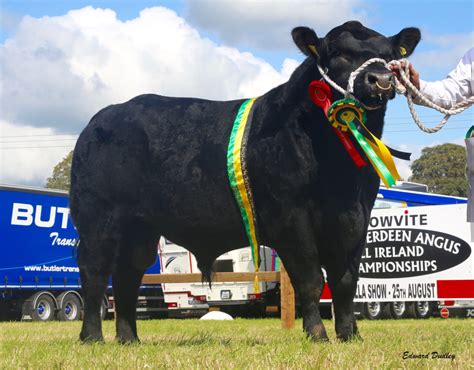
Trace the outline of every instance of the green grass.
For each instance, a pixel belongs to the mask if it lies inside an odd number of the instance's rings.
[[[82,345],[78,340],[81,322],[66,323],[60,322],[40,323],[26,322],[0,323],[0,369],[21,368],[75,369],[104,368],[134,369],[139,368],[201,368],[205,369],[226,368],[317,368],[329,369],[336,368],[352,369],[407,368],[420,369],[443,368],[473,369],[474,365],[473,351],[474,319],[447,319],[380,321],[359,321],[360,332],[365,340],[342,344],[336,340],[332,321],[325,321],[331,339],[330,343],[314,343],[306,339],[301,329],[301,320],[297,321],[295,330],[282,330],[278,319],[237,319],[233,321],[216,322],[193,320],[154,320],[138,322],[141,344],[125,346],[114,343],[114,324],[111,320],[104,323],[105,344]],[[455,360],[437,359],[402,359],[405,350],[417,355],[435,352],[455,355]]]

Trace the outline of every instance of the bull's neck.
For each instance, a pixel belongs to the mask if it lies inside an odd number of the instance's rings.
[[[309,98],[308,89],[309,84],[314,80],[320,80],[321,76],[317,68],[316,62],[311,58],[307,58],[293,73],[287,83],[283,85],[282,93],[283,95],[283,102],[297,102],[302,105],[303,108],[310,109],[316,108]]]

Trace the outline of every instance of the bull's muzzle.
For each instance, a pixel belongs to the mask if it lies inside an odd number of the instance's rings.
[[[372,72],[367,72],[366,77],[366,82],[369,88],[373,95],[384,95],[387,97],[391,97],[394,92],[394,77],[391,71],[383,72],[376,72],[370,71]]]

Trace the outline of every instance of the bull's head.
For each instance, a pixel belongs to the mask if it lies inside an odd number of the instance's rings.
[[[372,58],[380,58],[386,61],[408,57],[414,50],[420,39],[420,31],[416,28],[405,28],[396,35],[390,37],[386,37],[374,31],[363,26],[360,22],[350,21],[333,29],[323,38],[318,38],[316,34],[312,29],[305,27],[297,27],[292,32],[292,36],[299,49],[306,55],[315,59],[322,68],[327,70],[327,74],[341,87],[346,88],[350,74],[366,61]],[[373,63],[361,72],[354,81],[354,96],[368,107],[379,107],[385,105],[388,99],[392,99],[395,95],[394,80],[393,74],[381,63]]]

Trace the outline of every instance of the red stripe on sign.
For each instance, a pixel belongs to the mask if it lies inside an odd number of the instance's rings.
[[[437,289],[438,299],[448,299],[446,298],[456,299],[469,298],[474,299],[474,280],[437,280]]]
[[[321,297],[321,299],[328,300],[332,299],[332,295],[328,285],[329,284],[325,283],[323,289]]]

